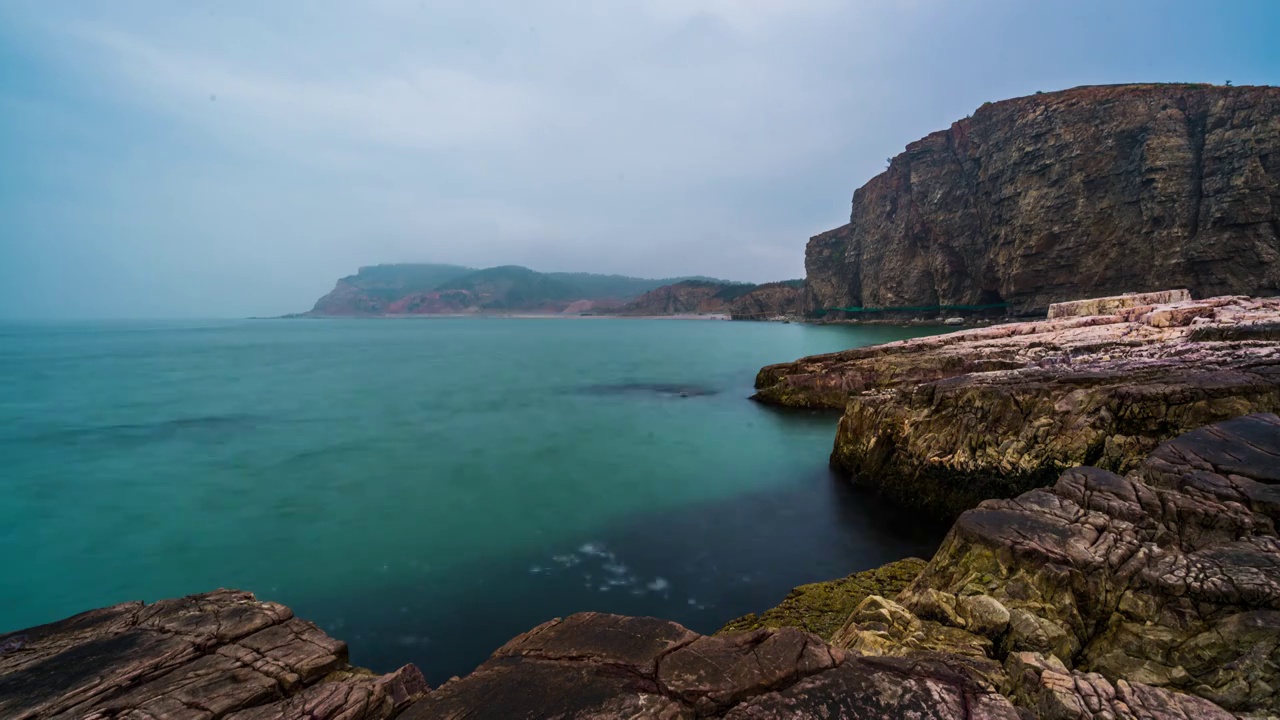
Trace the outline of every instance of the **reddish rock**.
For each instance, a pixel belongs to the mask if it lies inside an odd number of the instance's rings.
[[[288,607],[257,601],[249,592],[220,591],[147,605],[136,601],[85,613],[51,624],[0,637],[0,717],[16,720],[43,718],[166,718],[200,720],[229,717],[244,720],[261,718],[368,719],[390,718],[429,689],[418,670],[411,665],[383,678],[348,666],[346,644],[328,637],[311,623],[293,617]]]

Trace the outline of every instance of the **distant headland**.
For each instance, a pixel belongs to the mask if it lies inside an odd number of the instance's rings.
[[[769,319],[799,313],[803,279],[761,285],[696,276],[656,279],[585,273],[556,272],[546,273],[515,265],[478,269],[448,264],[383,264],[360,268],[356,274],[339,279],[333,290],[318,300],[310,311],[286,317],[375,317],[480,315],[730,316],[736,319]]]

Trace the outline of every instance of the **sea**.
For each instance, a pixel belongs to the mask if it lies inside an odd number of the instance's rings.
[[[415,662],[433,685],[471,670],[506,640],[549,619],[585,610],[657,616],[708,634],[736,616],[777,605],[793,586],[847,575],[907,556],[930,557],[946,528],[885,504],[829,472],[827,462],[839,414],[772,408],[749,401],[756,372],[763,364],[943,331],[937,328],[629,319],[432,318],[393,320],[276,320],[67,322],[0,325],[0,635],[113,603],[180,596],[220,588],[240,588],[285,605],[349,644],[352,662],[381,672]]]

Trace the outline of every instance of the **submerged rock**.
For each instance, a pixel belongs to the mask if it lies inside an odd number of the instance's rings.
[[[844,408],[831,458],[833,467],[900,502],[951,517],[987,498],[1008,497],[1050,483],[1062,470],[1081,464],[1127,473],[1162,441],[1202,425],[1252,412],[1280,410],[1280,344],[1267,339],[1280,320],[1280,298],[1224,297],[1122,308],[1111,314],[1003,325],[812,357],[762,369],[757,378],[757,400],[791,406]]]
[[[607,395],[648,394],[664,396],[693,397],[701,397],[714,395],[718,393],[717,389],[704,386],[670,383],[630,382],[591,385],[579,388],[580,392],[590,395]]]

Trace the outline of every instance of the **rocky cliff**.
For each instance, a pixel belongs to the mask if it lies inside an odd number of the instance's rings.
[[[1013,315],[1042,314],[1050,303],[1083,297],[1184,287],[1197,297],[1231,294],[1271,295],[1280,292],[1280,88],[1169,84],[1084,87],[985,104],[971,116],[913,143],[890,161],[888,168],[854,193],[850,224],[812,238],[806,250],[807,310],[814,315],[830,308],[990,306]]]

